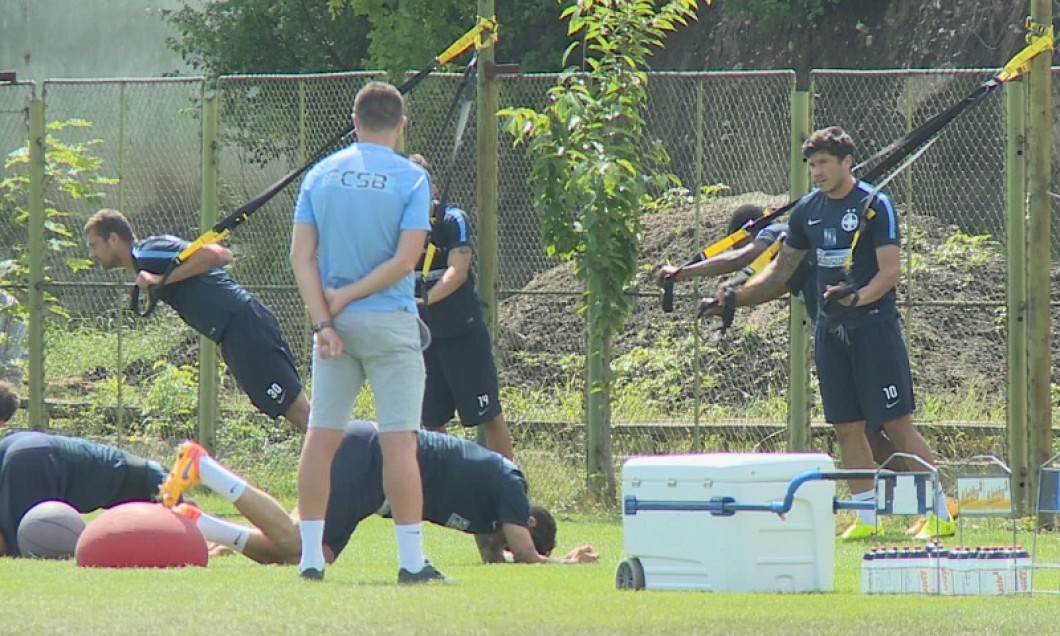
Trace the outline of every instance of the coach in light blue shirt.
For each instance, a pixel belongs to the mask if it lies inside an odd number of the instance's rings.
[[[416,438],[424,389],[425,373],[421,350],[421,324],[416,309],[413,272],[427,239],[431,195],[430,180],[425,171],[393,150],[406,125],[402,95],[390,84],[372,82],[359,91],[354,102],[353,120],[359,142],[324,159],[305,176],[297,199],[290,257],[297,284],[310,316],[314,336],[310,422],[299,465],[299,503],[302,550],[299,570],[301,577],[316,580],[324,578],[323,527],[330,486],[330,468],[358,394],[366,379],[371,383],[377,414],[383,458],[383,485],[393,513],[400,563],[398,583],[415,583],[445,579],[423,556],[420,528],[423,504]]]

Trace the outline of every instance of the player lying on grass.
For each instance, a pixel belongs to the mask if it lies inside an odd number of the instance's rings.
[[[555,545],[556,522],[544,508],[530,505],[525,479],[514,463],[480,445],[451,436],[422,430],[418,432],[418,460],[421,467],[424,501],[423,520],[475,535],[481,557],[485,563],[505,562],[507,554],[515,563],[595,563],[599,557],[590,545],[576,547],[562,559],[549,556]],[[301,546],[297,510],[289,515],[277,500],[253,486],[209,456],[201,445],[189,440],[180,446],[168,483],[180,491],[168,493],[172,497],[199,483],[228,499],[255,527],[244,526],[215,518],[186,503],[174,509],[194,520],[208,541],[227,546],[260,563],[299,563]],[[385,502],[382,485],[382,455],[377,427],[369,421],[349,422],[331,468],[332,486],[326,512],[323,545],[326,561],[331,564],[342,551],[360,522],[383,509]]]
[[[152,501],[165,475],[165,469],[156,462],[146,460],[113,447],[78,438],[53,435],[31,431],[12,433],[0,439],[0,555],[21,556],[17,541],[17,529],[24,515],[38,503],[51,500],[64,501],[82,513],[131,501]],[[0,381],[0,428],[6,425],[17,409],[19,402],[10,385]]]

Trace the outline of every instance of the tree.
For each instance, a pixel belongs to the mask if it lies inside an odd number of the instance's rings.
[[[388,70],[392,74],[420,68],[435,55],[463,33],[477,19],[474,3],[461,0],[435,0],[429,3],[418,0],[328,0],[333,10],[351,9],[368,20],[372,31],[368,60],[370,65]],[[569,43],[559,17],[562,0],[497,0],[495,7],[501,35],[496,46],[498,60],[519,63],[523,72],[554,71],[559,68],[562,51]]]
[[[664,34],[696,17],[697,0],[671,0],[658,7],[654,0],[607,1],[583,0],[563,11],[563,17],[569,21],[568,35],[584,39],[587,73],[571,67],[564,71],[558,84],[548,91],[550,105],[540,112],[525,108],[501,110],[516,146],[525,144],[533,160],[530,178],[535,188],[535,204],[542,221],[544,244],[548,255],[574,260],[576,275],[584,284],[584,309],[588,315],[588,352],[586,361],[588,474],[590,488],[613,498],[616,492],[610,440],[610,388],[611,338],[626,322],[634,301],[628,289],[635,279],[641,219],[653,188],[660,190],[677,179],[659,170],[669,160],[660,142],[644,140],[644,116],[647,106],[647,59],[654,47],[662,47]],[[565,56],[565,63],[576,46],[572,45]]]
[[[176,12],[163,12],[163,18],[178,34],[167,39],[167,45],[179,54],[191,67],[211,76],[252,73],[294,73],[355,70],[363,68],[368,54],[369,22],[353,10],[340,7],[333,9],[324,3],[301,0],[208,0],[201,9],[186,4]]]
[[[385,69],[395,78],[408,70],[418,70],[476,22],[475,5],[464,0],[329,0],[325,3],[302,0],[209,0],[200,8],[186,4],[178,11],[164,12],[162,17],[177,33],[166,41],[193,68],[210,76],[255,73],[289,73]],[[556,71],[560,66],[561,54],[568,42],[560,15],[561,0],[498,0],[495,4],[502,31],[497,47],[499,61],[518,62],[524,71]]]

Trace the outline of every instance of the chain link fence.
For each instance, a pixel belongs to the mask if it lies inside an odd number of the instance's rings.
[[[76,434],[171,441],[195,432],[199,338],[166,308],[144,322],[127,311],[129,273],[80,268],[76,260],[88,257],[80,226],[99,207],[115,207],[127,213],[141,237],[164,232],[192,238],[201,232],[202,143],[217,143],[222,217],[304,162],[348,123],[354,93],[380,72],[317,75],[222,77],[210,92],[202,80],[48,81],[41,90],[52,137],[101,162],[91,196],[73,196],[50,181],[48,190],[68,237],[57,228],[48,252],[48,289],[61,313],[49,313],[46,329],[46,383],[51,429]],[[742,203],[776,206],[788,201],[793,72],[653,73],[649,85],[648,135],[661,140],[686,191],[658,194],[672,205],[645,214],[636,307],[625,329],[613,339],[615,467],[629,454],[784,448],[788,395],[788,305],[779,300],[741,313],[727,336],[693,319],[699,298],[713,294],[715,280],[678,283],[675,314],[662,314],[652,272],[662,262],[681,263],[724,233],[730,213]],[[930,151],[888,185],[903,221],[904,272],[900,292],[919,400],[918,422],[973,422],[936,442],[944,456],[962,457],[972,448],[1000,448],[1005,411],[1004,174],[1005,115],[1002,98],[993,95],[952,124]],[[531,161],[500,126],[499,140],[499,250],[495,347],[505,412],[516,440],[516,453],[536,495],[562,507],[584,505],[583,366],[585,350],[581,292],[571,265],[546,258],[528,177]],[[817,72],[813,74],[813,127],[836,124],[851,132],[865,157],[963,96],[990,75],[986,71]],[[228,244],[237,255],[231,274],[276,312],[302,372],[308,375],[310,337],[287,259],[295,189],[292,185],[229,236]],[[475,110],[454,156],[454,122],[442,123],[461,75],[435,73],[408,96],[410,126],[404,150],[426,154],[439,187],[449,186],[448,200],[467,211],[478,226]],[[291,477],[299,440],[285,425],[260,417],[227,375],[222,376],[218,446],[222,457],[244,466],[249,476]],[[8,154],[26,145],[26,108],[33,86],[0,86],[0,140]],[[543,107],[556,75],[498,78],[499,107]],[[216,141],[202,139],[203,99],[215,92],[220,122]],[[9,246],[25,245],[25,225],[12,212],[0,219]],[[808,389],[818,430],[825,432],[813,381]],[[14,295],[25,280],[7,277],[3,287]],[[699,193],[713,184],[727,187],[715,199]],[[826,434],[812,441],[818,450],[833,450]],[[370,402],[359,401],[357,416],[371,417]]]
[[[27,150],[26,146],[29,130],[29,103],[36,97],[38,88],[34,83],[12,83],[0,87],[0,149],[3,153],[4,177],[0,191],[5,211],[13,216],[18,214],[14,209],[26,207],[25,189],[15,185],[21,177],[26,177],[26,171],[19,168]],[[22,362],[26,354],[26,325],[23,313],[15,311],[19,297],[25,293],[24,281],[16,277],[5,277],[0,288],[0,304],[4,309],[0,314],[0,377],[17,386],[22,384],[24,373]],[[6,221],[0,227],[2,238],[2,260],[17,259],[20,253],[19,246],[27,245],[27,227]],[[26,425],[26,414],[18,412],[11,424]]]

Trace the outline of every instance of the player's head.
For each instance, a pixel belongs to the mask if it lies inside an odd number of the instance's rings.
[[[827,153],[841,160],[847,157],[853,158],[856,148],[852,138],[838,126],[834,126],[814,131],[802,145],[803,157],[807,159],[817,153]]]
[[[810,170],[815,186],[824,194],[837,199],[847,196],[854,183],[853,173],[855,146],[853,140],[840,127],[830,127],[816,131],[803,143],[802,150]]]
[[[434,182],[430,162],[421,154],[417,153],[409,156],[408,159],[423,168],[431,179],[431,189],[433,197],[437,197],[438,191],[437,185]]]
[[[0,426],[6,425],[13,417],[20,405],[20,400],[12,384],[6,381],[0,379]]]
[[[764,215],[764,209],[760,206],[752,204],[747,204],[739,207],[732,213],[728,226],[727,234],[731,235],[740,229],[746,226],[749,222],[756,221]]]
[[[361,89],[357,94],[354,101],[353,113],[355,126],[360,133],[379,133],[400,131],[405,122],[403,97],[396,88],[386,82],[370,82]]]
[[[119,211],[105,208],[98,211],[85,224],[84,231],[90,252],[90,258],[98,263],[103,267],[109,269],[122,266],[124,257],[128,257],[130,247],[136,239],[128,219]]]
[[[530,511],[531,516],[529,530],[533,542],[538,553],[549,556],[555,547],[556,523],[549,511],[540,505],[532,505]]]

